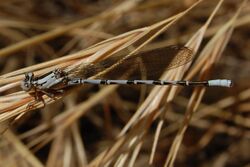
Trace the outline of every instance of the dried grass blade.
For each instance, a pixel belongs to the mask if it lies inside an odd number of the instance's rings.
[[[220,57],[223,50],[227,43],[232,32],[235,20],[242,8],[243,3],[242,3],[235,15],[225,26],[221,28],[221,29],[210,41],[207,45],[202,54],[211,56],[206,60],[208,61],[202,70],[200,75],[200,79],[206,79],[206,78],[209,74],[209,72],[213,66],[213,65]],[[167,158],[164,166],[168,167],[173,165],[182,140],[185,132],[189,124],[193,114],[197,109],[205,92],[205,88],[196,88],[193,93],[191,98],[185,115],[185,119],[182,126],[177,134],[173,144],[170,150],[170,152]],[[225,40],[220,40],[223,39]],[[218,46],[220,47],[215,47]]]

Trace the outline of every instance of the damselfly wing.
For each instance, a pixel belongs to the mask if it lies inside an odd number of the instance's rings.
[[[112,56],[108,58],[94,64],[81,64],[76,68],[68,72],[68,73],[71,78],[78,77],[84,78],[86,79],[92,77],[98,79],[143,79],[158,79],[163,72],[173,68],[176,68],[185,64],[191,61],[193,57],[193,51],[187,47],[183,46],[174,45],[170,46],[161,48],[132,55],[128,57],[120,56]]]

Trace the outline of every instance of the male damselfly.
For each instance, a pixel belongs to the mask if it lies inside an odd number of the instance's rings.
[[[43,100],[42,97],[45,94],[52,98],[58,93],[62,93],[67,88],[75,85],[88,84],[98,84],[103,85],[119,84],[123,85],[126,84],[131,85],[135,84],[154,85],[200,86],[206,86],[231,87],[232,83],[231,80],[223,79],[219,79],[203,81],[178,81],[158,80],[162,73],[167,70],[179,67],[189,62],[193,59],[193,55],[192,50],[187,47],[181,46],[170,46],[137,54],[127,57],[117,56],[113,56],[102,61],[92,64],[80,64],[75,69],[67,71],[57,69],[41,76],[37,77],[31,72],[25,74],[25,79],[21,83],[22,89],[33,95],[38,100]],[[126,79],[120,78],[126,76]]]

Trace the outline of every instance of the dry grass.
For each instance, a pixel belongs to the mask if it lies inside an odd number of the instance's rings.
[[[249,128],[250,89],[249,82],[249,41],[246,37],[249,29],[249,4],[246,0],[240,3],[219,1],[198,2],[188,1],[148,1],[142,2],[133,0],[119,1],[115,4],[110,1],[89,2],[84,5],[77,1],[57,2],[45,1],[41,4],[31,1],[29,5],[20,0],[0,2],[1,16],[0,37],[2,49],[0,51],[1,64],[0,89],[0,120],[2,133],[0,143],[0,166],[157,166],[228,166],[248,165],[249,149],[244,148],[249,144],[250,133]],[[177,43],[187,46],[194,51],[195,57],[192,62],[165,72],[161,79],[170,80],[205,80],[218,77],[231,79],[235,80],[235,85],[232,89],[199,87],[195,88],[187,88],[167,86],[154,86],[150,91],[145,87],[128,87],[108,86],[102,87],[86,86],[74,89],[53,99],[43,95],[47,107],[43,108],[42,102],[36,102],[31,95],[20,89],[20,82],[24,77],[25,72],[33,71],[37,76],[46,73],[56,68],[60,68],[66,71],[74,70],[85,63],[95,63],[112,56],[118,52],[127,51],[126,58],[137,52],[158,48]],[[33,110],[26,107],[31,103],[35,103]],[[113,66],[103,72],[112,71]],[[16,9],[16,13],[11,12]]]

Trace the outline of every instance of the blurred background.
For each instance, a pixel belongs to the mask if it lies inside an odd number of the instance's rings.
[[[196,0],[135,0],[131,1],[113,0],[4,0],[0,2],[0,71],[1,75],[23,68],[75,53],[101,41],[129,31],[151,25],[185,10],[193,4]],[[54,163],[55,166],[81,166],[93,161],[103,151],[111,146],[119,133],[135,112],[149,91],[148,89],[143,97],[139,86],[122,86],[101,102],[90,108],[86,114],[75,122],[77,127],[74,135],[61,134],[61,138],[55,140],[57,134],[45,143],[46,135],[53,132],[54,127],[49,125],[52,118],[70,108],[90,98],[102,88],[89,85],[69,95],[61,100],[42,109],[33,111],[18,119],[10,128],[16,136],[0,137],[0,166],[38,166],[42,164],[48,166]],[[233,80],[235,85],[231,88],[208,88],[199,108],[186,132],[175,161],[175,166],[226,166],[230,167],[239,166],[250,166],[250,83],[250,7],[249,1],[238,17],[232,35],[219,63],[214,67],[211,78],[224,78]],[[219,0],[212,0],[203,2],[193,9],[173,26],[159,36],[149,47],[157,46],[161,47],[176,44],[184,44],[205,23],[217,4]],[[193,88],[185,88],[175,99],[171,105],[172,111],[167,113],[159,139],[152,166],[163,166],[181,121],[183,120],[184,113]],[[227,0],[222,5],[208,29],[202,43],[203,47],[213,36],[235,13],[239,7],[240,1],[234,0]],[[156,131],[158,119],[150,127],[147,132],[144,143],[135,162],[135,166],[149,166],[149,158]],[[61,156],[53,156],[52,149],[57,141],[62,148]],[[59,30],[47,38],[39,38],[39,36],[55,29]],[[36,129],[45,123],[49,126],[45,131],[41,132]],[[68,163],[64,162],[70,154],[79,156],[70,159]],[[111,16],[104,18],[98,16],[107,14],[114,9]],[[60,32],[60,28],[69,27],[70,31]],[[23,46],[18,45],[26,40],[30,42]],[[22,146],[15,146],[18,141]],[[24,150],[30,152],[21,154]],[[37,40],[31,41],[35,36]]]

